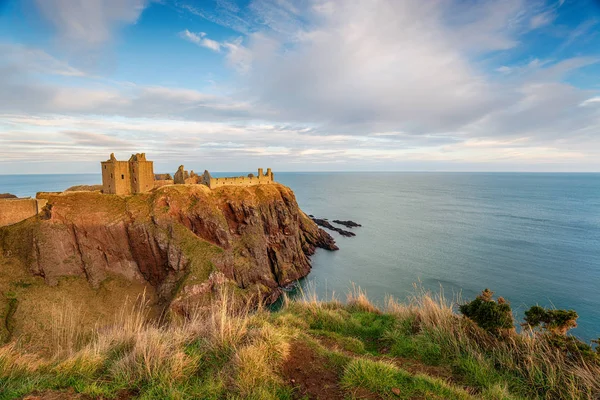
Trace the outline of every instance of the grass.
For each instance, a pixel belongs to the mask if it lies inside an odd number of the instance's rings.
[[[346,367],[342,379],[342,386],[351,391],[357,391],[362,388],[383,398],[396,399],[394,398],[412,399],[418,396],[430,399],[468,399],[472,397],[463,390],[453,387],[442,380],[423,375],[413,375],[388,361],[361,359],[353,359]]]
[[[320,302],[314,296],[286,302],[279,311],[272,312],[240,302],[232,290],[223,290],[216,294],[210,306],[199,308],[186,319],[157,320],[149,318],[147,302],[143,296],[124,305],[111,323],[88,330],[78,323],[78,307],[67,304],[56,307],[50,337],[52,352],[45,355],[31,352],[16,339],[0,348],[0,399],[17,399],[32,393],[69,391],[69,395],[102,398],[179,399],[193,398],[214,399],[297,399],[318,397],[303,378],[290,379],[289,373],[298,370],[313,381],[313,387],[328,387],[337,398],[432,399],[592,399],[600,397],[600,364],[596,361],[563,354],[551,346],[543,336],[532,332],[516,333],[506,339],[493,336],[453,312],[453,303],[440,295],[420,293],[403,304],[390,298],[384,308],[376,308],[358,288],[342,303],[338,301]],[[302,343],[303,355],[291,351]]]

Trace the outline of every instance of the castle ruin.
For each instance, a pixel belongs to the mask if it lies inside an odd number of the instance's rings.
[[[103,193],[110,194],[127,195],[131,194],[148,192],[154,188],[154,182],[155,178],[153,170],[153,162],[146,160],[145,153],[133,154],[128,161],[118,161],[112,152],[108,161],[101,162]]]
[[[193,171],[187,172],[182,164],[172,178],[171,174],[154,174],[152,161],[147,161],[145,153],[133,154],[128,161],[118,161],[113,153],[107,161],[101,162],[102,178],[102,192],[106,194],[127,195],[149,192],[155,188],[168,185],[179,184],[195,184],[204,185],[211,189],[227,186],[246,186],[268,184],[274,183],[274,175],[271,168],[267,168],[266,173],[259,167],[257,175],[250,174],[246,176],[214,178],[207,170],[202,175],[198,175]],[[19,198],[9,194],[0,195],[0,227],[12,225],[41,213],[47,202],[45,193],[39,192],[35,199],[27,198]]]
[[[7,197],[0,197],[0,227],[11,225],[22,221],[36,215],[41,212],[41,211],[48,201],[44,199],[18,198],[15,196]]]
[[[213,189],[225,186],[247,186],[274,183],[274,175],[270,167],[266,172],[260,167],[257,175],[251,174],[246,176],[213,178],[207,170],[200,176],[193,171],[187,172],[182,164],[175,173],[172,179],[170,174],[153,174],[153,162],[146,159],[145,153],[131,155],[130,161],[118,161],[112,153],[109,160],[101,163],[102,173],[103,193],[110,194],[125,195],[148,192],[156,187],[172,184],[201,184]]]
[[[209,172],[205,171],[201,178],[200,183],[205,185],[212,189],[224,186],[245,186],[274,183],[274,175],[271,168],[267,168],[267,172],[263,174],[263,169],[259,167],[257,176],[253,174],[249,174],[246,176],[213,178]]]

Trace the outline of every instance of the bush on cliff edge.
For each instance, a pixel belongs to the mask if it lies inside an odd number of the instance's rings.
[[[510,305],[500,296],[497,301],[493,300],[493,292],[486,288],[480,295],[470,302],[460,305],[459,308],[460,312],[468,318],[474,321],[479,326],[485,330],[496,335],[505,332],[514,330],[514,321]]]

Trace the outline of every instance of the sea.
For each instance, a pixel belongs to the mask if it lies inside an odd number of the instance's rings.
[[[338,298],[343,301],[348,291],[358,285],[375,303],[382,304],[388,295],[404,301],[418,290],[443,291],[446,297],[458,301],[474,298],[481,290],[488,288],[509,301],[518,319],[522,319],[524,311],[533,305],[577,310],[579,326],[571,332],[587,341],[600,336],[600,173],[516,173],[348,172],[344,173],[275,173],[275,179],[293,189],[301,209],[319,218],[350,220],[360,223],[363,227],[351,229],[357,236],[348,238],[332,232],[341,250],[333,252],[320,250],[313,256],[313,270],[300,284],[305,291],[314,291],[322,299]],[[8,192],[21,196],[34,196],[37,191],[60,191],[74,185],[100,183],[100,175],[73,174],[69,175],[0,175],[0,193]]]

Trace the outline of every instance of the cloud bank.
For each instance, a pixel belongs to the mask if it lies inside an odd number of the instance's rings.
[[[34,148],[43,144],[44,152],[99,156],[113,148],[127,152],[141,149],[170,161],[204,159],[223,170],[238,170],[255,163],[257,157],[267,158],[276,168],[302,170],[310,169],[559,170],[600,170],[600,115],[599,88],[574,79],[600,62],[600,53],[570,51],[596,25],[594,17],[582,20],[571,30],[557,24],[563,2],[511,0],[483,2],[395,0],[322,1],[255,0],[244,6],[221,0],[209,7],[179,1],[153,5],[142,1],[95,1],[75,3],[58,1],[38,2],[42,14],[56,27],[58,38],[91,47],[110,42],[121,25],[137,23],[144,7],[172,7],[187,18],[227,29],[227,36],[187,27],[172,30],[174,39],[188,43],[189,51],[218,55],[231,74],[215,91],[125,82],[92,75],[40,49],[21,45],[3,44],[6,56],[0,63],[1,152],[0,173],[9,161],[33,162],[39,154]],[[554,51],[535,56],[530,41],[541,36],[551,38]]]

